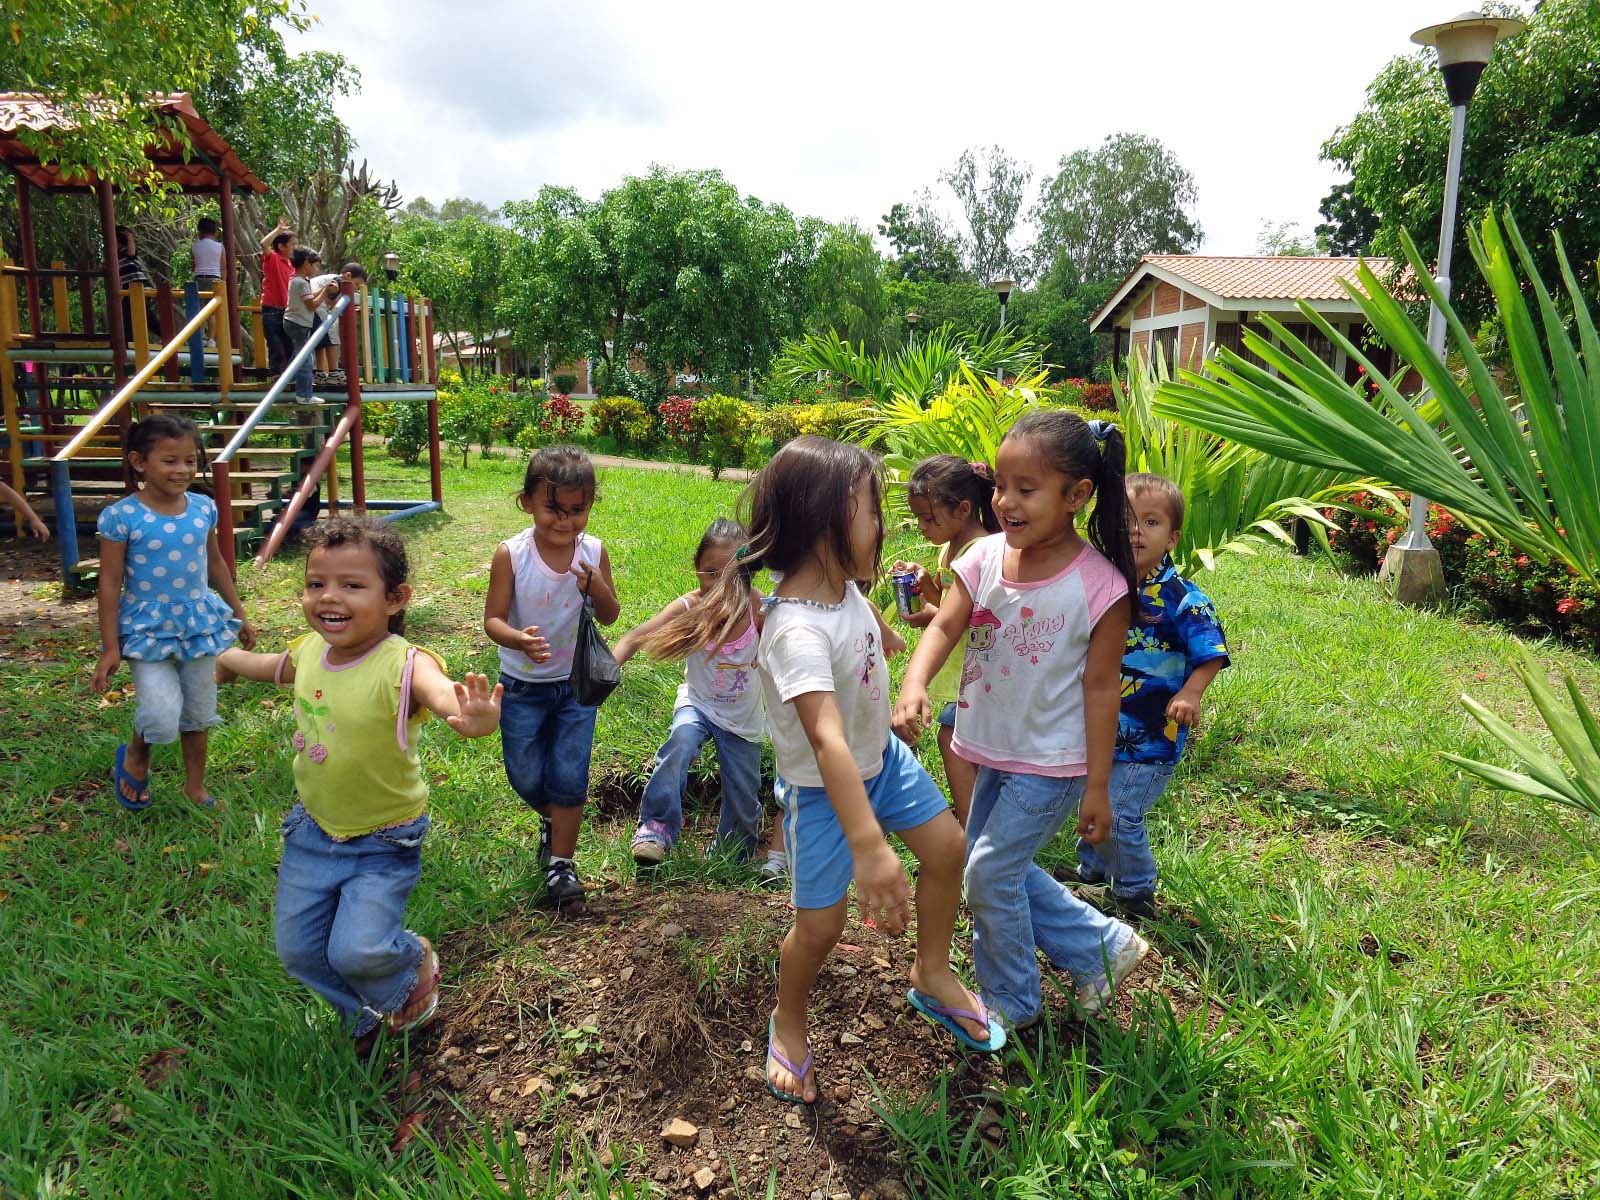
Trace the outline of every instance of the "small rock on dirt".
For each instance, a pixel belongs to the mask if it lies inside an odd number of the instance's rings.
[[[455,1068],[448,1072],[447,1077],[450,1086],[457,1091],[463,1091],[469,1086],[471,1078],[470,1072],[464,1068]]]
[[[785,1123],[788,1128],[798,1129],[802,1127],[802,1122],[799,1113],[791,1110],[785,1115]]]
[[[754,1066],[747,1066],[744,1071],[745,1077],[750,1081],[759,1084],[765,1083],[767,1078],[764,1072],[760,1069]]]
[[[862,1045],[864,1040],[852,1032],[846,1031],[840,1034],[839,1041],[841,1045],[846,1046]]]
[[[870,1012],[863,1013],[863,1021],[870,1029],[881,1032],[887,1028],[886,1023],[878,1016],[874,1013]]]
[[[709,1166],[696,1171],[692,1178],[694,1186],[701,1193],[707,1192],[714,1185],[716,1178],[716,1172]]]
[[[699,1132],[698,1127],[680,1118],[674,1118],[662,1129],[660,1135],[664,1141],[679,1148],[688,1148],[696,1142]]]
[[[911,1194],[902,1182],[896,1179],[886,1178],[875,1185],[876,1200],[912,1200]]]
[[[846,1103],[852,1098],[853,1094],[851,1087],[847,1084],[839,1084],[833,1089],[831,1094],[833,1099],[840,1104]]]
[[[720,1107],[720,1111],[725,1114],[733,1111],[736,1107],[738,1102],[735,1096],[729,1095],[722,1103]]]
[[[660,927],[660,934],[663,940],[669,940],[683,935],[685,931],[683,927],[675,923],[666,923]]]

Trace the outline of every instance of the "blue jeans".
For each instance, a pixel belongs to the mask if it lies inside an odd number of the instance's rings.
[[[1042,950],[1055,967],[1069,971],[1078,987],[1105,976],[1107,962],[1134,933],[1128,926],[1083,903],[1032,859],[1076,811],[1085,790],[1084,777],[1059,778],[979,768],[967,825],[966,891],[973,922],[973,962],[984,1001],[1014,1024],[1025,1024],[1041,1012],[1041,980],[1034,949]]]
[[[585,803],[588,787],[596,708],[578,704],[566,681],[529,682],[502,675],[500,680],[504,687],[501,717],[502,749],[508,781],[524,802],[542,814],[551,806],[576,807]]]
[[[1098,847],[1079,839],[1077,850],[1080,873],[1085,876],[1110,877],[1113,881],[1113,894],[1120,897],[1153,896],[1158,880],[1158,868],[1151,851],[1145,822],[1147,815],[1166,790],[1176,765],[1117,761],[1113,761],[1109,784],[1113,821],[1112,837]]]
[[[283,329],[290,346],[289,359],[285,361],[285,367],[307,342],[313,331],[313,327],[301,325],[285,318],[283,322]],[[313,399],[313,374],[315,354],[307,355],[294,378],[296,397],[303,400]]]
[[[724,729],[691,704],[676,708],[667,740],[659,750],[656,765],[644,790],[639,824],[658,823],[669,845],[677,840],[682,824],[682,798],[690,768],[707,740],[714,742],[721,775],[721,809],[716,840],[731,841],[746,858],[758,845],[761,810],[759,795],[761,745]]]
[[[420,940],[402,925],[407,900],[420,875],[420,852],[430,824],[427,814],[400,826],[339,842],[329,837],[298,802],[285,818],[275,906],[276,952],[289,974],[324,997],[358,1037],[371,1030],[382,1016],[401,1009],[415,984],[424,952]]]

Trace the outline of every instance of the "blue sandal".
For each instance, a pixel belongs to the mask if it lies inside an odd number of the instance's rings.
[[[775,1040],[775,1013],[769,1016],[769,1033],[768,1056],[769,1062],[774,1061],[800,1079],[803,1088],[806,1077],[812,1070],[815,1059],[808,1040],[806,1047],[807,1051],[804,1061],[798,1068],[778,1050]],[[797,1095],[780,1090],[771,1081],[770,1076],[766,1080],[768,1091],[776,1098],[787,1103],[807,1105],[815,1102],[805,1100],[803,1094]]]
[[[907,1001],[918,1011],[952,1035],[960,1045],[970,1050],[988,1054],[998,1053],[1006,1044],[1006,1034],[1000,1023],[992,1018],[981,1000],[975,997],[976,1011],[942,1005],[934,998],[913,988],[907,991]],[[987,1026],[990,1038],[985,1042],[978,1042],[958,1023],[957,1018],[973,1020]]]
[[[143,811],[151,805],[148,784],[148,776],[142,779],[132,776],[125,768],[125,756],[128,748],[126,744],[120,744],[115,752],[113,779],[114,795],[118,803],[124,808],[130,811]],[[130,801],[124,793],[124,783],[137,798]]]

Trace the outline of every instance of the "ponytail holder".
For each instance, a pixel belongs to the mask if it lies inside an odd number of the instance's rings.
[[[987,479],[991,477],[991,469],[987,463],[980,461],[973,461],[968,464],[970,469],[976,474],[983,478]]]
[[[735,561],[743,560],[750,555],[751,551],[749,544],[745,544],[737,549],[734,556]]]
[[[1099,418],[1088,422],[1088,427],[1092,435],[1099,444],[1104,445],[1110,434],[1117,427],[1111,422]]]

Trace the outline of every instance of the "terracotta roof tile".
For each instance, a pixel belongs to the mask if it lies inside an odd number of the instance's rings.
[[[1349,257],[1223,256],[1156,254],[1144,256],[1141,262],[1157,266],[1229,300],[1271,299],[1344,300],[1350,298],[1338,281],[1343,278],[1355,283],[1360,259]],[[1392,262],[1384,257],[1365,260],[1380,277],[1387,275]]]

